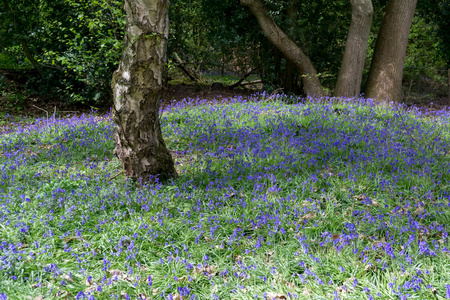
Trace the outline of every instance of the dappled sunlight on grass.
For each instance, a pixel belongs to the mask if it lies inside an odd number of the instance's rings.
[[[143,186],[116,174],[120,171],[120,163],[113,157],[112,126],[109,116],[88,115],[58,120],[42,120],[0,135],[0,293],[13,299],[24,297],[95,299],[117,298],[166,299],[407,299],[450,298],[450,267],[448,234],[450,218],[450,115],[448,111],[429,112],[393,106],[384,108],[365,100],[342,100],[324,99],[301,102],[297,99],[259,95],[249,99],[235,98],[216,103],[188,100],[168,106],[161,114],[162,130],[181,177],[168,183]]]

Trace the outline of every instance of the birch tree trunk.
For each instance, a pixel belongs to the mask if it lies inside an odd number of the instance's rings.
[[[417,0],[389,0],[386,9],[377,38],[366,87],[365,97],[372,98],[379,102],[388,102],[392,101],[397,102],[401,102],[401,94],[403,71],[408,38]]]
[[[258,0],[240,0],[241,5],[246,6],[256,18],[261,28],[271,43],[280,50],[289,61],[294,64],[300,74],[301,74],[305,93],[306,93],[313,97],[320,97],[325,95],[316,71],[311,61],[302,51],[278,26],[273,19],[269,16],[267,8]]]
[[[369,37],[373,14],[374,11],[371,0],[350,0],[352,8],[352,15],[351,22],[348,34],[343,58],[339,72],[338,77],[334,91],[334,96],[339,97],[356,97],[360,96],[361,84]]]
[[[159,118],[159,94],[162,83],[162,72],[165,64],[169,24],[168,19],[169,0],[124,0],[124,7],[127,22],[124,43],[124,51],[118,68],[113,75],[112,84],[114,103],[114,140],[116,145],[114,153],[121,161],[126,176],[142,180],[143,182],[154,181],[156,176],[162,181],[177,175],[172,158],[165,144],[162,136]]]

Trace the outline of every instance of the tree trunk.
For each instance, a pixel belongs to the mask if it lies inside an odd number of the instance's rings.
[[[334,96],[339,97],[358,97],[360,94],[361,83],[369,37],[373,13],[374,12],[371,0],[350,0],[352,8],[352,17],[347,39],[343,58],[334,92]]]
[[[409,32],[412,22],[417,0],[389,0],[381,25],[378,35],[372,60],[366,87],[366,92],[365,97],[372,98],[379,102],[388,102],[392,101],[397,102],[401,102],[401,94],[403,71],[404,63]]]
[[[125,174],[129,177],[140,179],[144,182],[154,181],[156,176],[162,181],[177,175],[172,158],[164,142],[161,131],[159,117],[159,94],[162,83],[162,72],[165,64],[168,34],[168,0],[124,0],[124,7],[127,22],[124,43],[124,52],[118,68],[114,73],[112,81],[114,104],[114,140],[116,145],[114,153],[121,160]]]
[[[324,91],[318,78],[317,73],[313,65],[307,56],[302,51],[278,26],[273,19],[269,16],[267,8],[258,0],[240,0],[241,5],[246,6],[256,18],[262,30],[273,45],[278,48],[289,61],[293,63],[301,75],[305,92],[306,93],[313,97],[320,97],[324,95]]]

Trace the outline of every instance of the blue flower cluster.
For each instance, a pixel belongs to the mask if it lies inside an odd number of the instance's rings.
[[[162,130],[181,177],[168,183],[145,186],[119,176],[120,163],[113,156],[112,125],[110,116],[85,115],[62,119],[42,119],[29,124],[15,124],[14,128],[0,134],[0,300],[28,296],[47,298],[105,299],[238,299],[435,299],[450,298],[449,230],[450,210],[450,112],[446,110],[433,112],[399,106],[379,106],[365,99],[310,99],[304,102],[283,95],[274,97],[263,94],[248,98],[237,98],[210,102],[190,99],[169,105],[161,111]]]

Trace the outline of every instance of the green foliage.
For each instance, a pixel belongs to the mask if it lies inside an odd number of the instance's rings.
[[[0,75],[0,111],[7,113],[19,113],[25,106],[25,100],[28,95],[19,89],[16,84],[10,81],[4,76]],[[7,62],[11,62],[8,59]]]
[[[58,33],[58,43],[65,46],[58,51],[48,50],[44,54],[41,60],[45,63],[55,64],[64,68],[64,76],[73,77],[83,84],[84,90],[81,94],[75,82],[67,81],[64,92],[69,95],[75,100],[82,99],[91,99],[98,104],[101,100],[110,99],[110,82],[112,73],[117,67],[121,53],[124,22],[121,9],[121,1],[98,1],[64,0],[71,9],[67,23],[61,28],[61,20],[53,20],[49,27],[52,33]]]
[[[442,57],[445,59],[447,68],[450,68],[450,36],[449,32],[450,24],[450,2],[446,0],[429,0],[425,1],[418,1],[418,12],[420,16],[433,26],[435,35],[440,48]]]
[[[110,83],[112,72],[116,69],[121,54],[124,25],[124,19],[122,15],[122,0],[101,0],[91,1],[81,0],[31,1],[9,0],[13,13],[3,11],[1,15],[0,24],[7,26],[3,29],[6,34],[1,39],[3,50],[11,56],[21,57],[21,62],[25,61],[22,47],[18,43],[19,39],[26,41],[34,57],[43,67],[43,76],[28,84],[41,92],[53,92],[65,95],[67,101],[77,102],[84,101],[98,104],[110,100]]]
[[[416,94],[423,99],[426,96],[431,103],[435,97],[445,97],[448,92],[447,82],[446,59],[441,47],[441,43],[439,38],[437,25],[426,21],[426,19],[417,14],[413,20],[410,32],[404,69],[403,76],[406,97],[410,97]]]
[[[20,64],[16,59],[12,57],[7,55],[4,53],[0,53],[0,69],[16,69]],[[30,67],[31,67],[31,65],[27,66]]]

